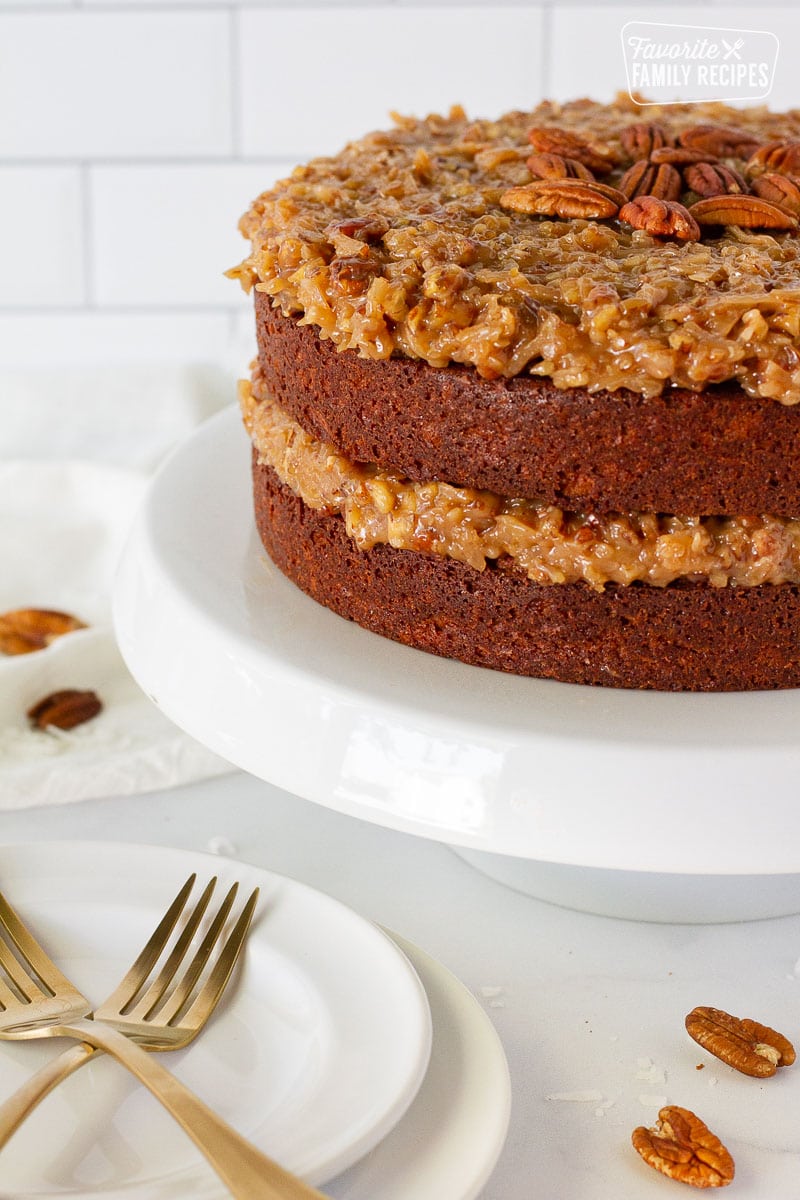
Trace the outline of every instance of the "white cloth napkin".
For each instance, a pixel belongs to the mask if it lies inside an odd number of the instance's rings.
[[[0,375],[0,458],[70,459],[95,461],[150,473],[170,449],[202,421],[235,399],[235,382],[222,369],[209,366],[178,367],[109,367],[4,371]]]
[[[89,627],[59,638],[44,650],[21,656],[0,656],[0,810],[59,803],[166,788],[224,772],[231,767],[183,733],[159,712],[130,676],[117,649],[109,612],[115,566],[151,472],[167,451],[206,417],[234,399],[233,380],[213,369],[107,368],[94,370],[0,374],[0,613],[30,607],[62,609],[80,618]],[[71,687],[95,690],[104,705],[98,717],[68,732],[32,730],[25,714],[30,706],[53,691]]]

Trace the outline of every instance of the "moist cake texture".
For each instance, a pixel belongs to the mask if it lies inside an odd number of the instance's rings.
[[[378,544],[368,553],[357,549],[339,517],[309,507],[266,466],[253,463],[256,525],[265,548],[280,570],[320,604],[376,633],[427,652],[502,671],[571,683],[669,691],[732,691],[800,687],[800,588],[790,584],[748,588],[719,588],[680,582],[663,587],[609,585],[599,593],[582,583],[538,587],[506,560],[480,572],[455,560],[413,553]]]
[[[252,442],[255,516],[262,542],[280,569],[317,601],[369,629],[427,651],[494,668],[570,682],[671,690],[733,690],[800,686],[800,114],[696,105],[639,108],[626,99],[607,106],[583,100],[475,121],[456,108],[446,117],[396,118],[395,129],[368,134],[335,156],[313,160],[255,200],[239,226],[252,245],[247,259],[228,273],[255,292],[258,357],[240,391],[241,412]]]
[[[258,373],[253,382],[240,384],[241,411],[260,465],[266,464],[309,507],[343,516],[347,534],[362,552],[380,544],[457,559],[482,572],[489,561],[508,556],[537,584],[587,583],[599,591],[610,582],[628,585],[637,581],[662,587],[680,578],[707,582],[716,587],[800,583],[800,521],[763,516],[683,517],[652,513],[611,514],[571,513],[554,506],[435,481],[413,482],[378,467],[351,462],[330,445],[309,435],[265,393]]]
[[[467,486],[551,503],[566,509],[601,512],[646,511],[701,515],[767,513],[788,518],[800,513],[800,409],[746,396],[736,383],[719,384],[700,393],[674,387],[648,398],[624,388],[614,392],[556,388],[550,380],[523,375],[510,379],[484,380],[472,368],[456,365],[435,369],[422,361],[399,356],[377,362],[352,352],[339,353],[331,340],[323,340],[314,327],[283,316],[264,293],[255,292],[258,369],[268,393],[310,433],[332,444],[354,461],[376,463],[414,480],[441,479]]]

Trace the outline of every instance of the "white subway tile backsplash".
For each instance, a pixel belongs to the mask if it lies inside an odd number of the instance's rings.
[[[79,167],[0,167],[0,306],[29,306],[39,304],[74,306],[85,302],[81,177]]]
[[[780,42],[773,89],[766,103],[777,110],[800,107],[800,86],[798,86],[797,51],[800,44],[800,15],[797,9],[783,6],[739,7],[721,1],[708,13],[707,24],[746,29],[766,30],[774,33]]]
[[[584,96],[600,100],[611,100],[617,91],[625,91],[627,86],[621,36],[623,25],[632,20],[691,22],[690,9],[672,6],[648,6],[646,16],[642,8],[595,4],[591,6],[559,6],[554,9],[551,18],[551,40],[549,92],[554,99],[563,100]],[[698,23],[697,9],[692,23]]]
[[[628,20],[765,29],[778,34],[781,47],[771,105],[776,108],[800,106],[794,66],[800,30],[796,0],[773,0],[763,8],[716,0],[699,9],[684,0],[656,0],[655,4],[604,0],[405,0],[0,0],[0,366],[212,362],[241,366],[252,350],[251,302],[221,273],[247,251],[235,224],[253,196],[312,154],[329,153],[371,128],[389,126],[389,109],[422,114],[461,102],[472,115],[492,115],[513,107],[532,107],[545,93],[562,99],[589,94],[605,100],[626,86],[620,28]]]
[[[223,277],[223,272],[244,257],[248,244],[237,231],[237,221],[254,197],[291,170],[292,163],[230,164],[200,166],[188,165],[96,167],[91,170],[91,207],[93,215],[93,295],[97,304],[138,306],[172,304],[187,306],[217,304],[233,306],[245,300],[238,284]]]
[[[229,15],[222,11],[96,12],[76,11],[39,13],[0,12],[0,155],[16,158],[154,157],[220,155],[231,151]]]
[[[235,7],[290,7],[294,6],[315,7],[341,7],[343,0],[66,0],[67,3],[77,3],[89,7],[129,7],[133,5],[146,9],[154,6],[187,7],[191,6],[197,8],[228,6]],[[380,4],[394,4],[399,0],[346,0],[347,3],[354,3],[364,7]],[[20,0],[0,0],[0,5],[4,2],[20,3]],[[435,3],[450,2],[450,0],[434,0]],[[487,0],[472,0],[484,4]],[[517,0],[526,4],[529,0]],[[457,4],[462,0],[452,0]]]
[[[241,65],[240,97],[243,150],[250,155],[305,155],[335,152],[343,143],[373,128],[388,126],[390,109],[424,115],[431,111],[446,111],[454,103],[462,103],[471,115],[494,115],[508,108],[531,106],[541,96],[542,18],[539,7],[496,6],[479,8],[465,7],[456,16],[451,8],[404,8],[400,20],[397,10],[377,6],[366,15],[363,8],[315,9],[243,9],[239,22]]]
[[[795,53],[800,35],[800,19],[796,11],[772,5],[755,10],[721,2],[704,9],[676,4],[642,5],[558,5],[551,13],[551,46],[549,66],[549,92],[555,98],[561,100],[588,95],[601,100],[610,100],[617,91],[625,91],[627,87],[620,32],[627,21],[636,21],[697,26],[702,25],[772,31],[781,42],[773,91],[767,102],[776,109],[800,106],[800,91],[796,82]]]
[[[102,7],[106,8],[135,6],[145,8],[156,6],[183,7],[193,6],[198,8],[219,6],[223,4],[238,8],[270,8],[274,9],[299,8],[307,10],[318,8],[337,9],[353,7],[376,9],[410,6],[418,7],[421,0],[57,0],[58,3],[72,3],[89,7]],[[491,8],[491,0],[429,0],[429,8]],[[520,7],[528,7],[531,0],[504,0],[505,5],[511,4]],[[0,0],[0,7],[3,3],[20,4],[27,0]],[[50,3],[50,0],[34,0],[34,2]]]
[[[48,312],[37,314],[0,314],[0,367],[17,368],[51,366],[123,365],[129,363],[224,363],[230,359],[231,319],[225,311],[211,313],[159,312],[146,313]]]

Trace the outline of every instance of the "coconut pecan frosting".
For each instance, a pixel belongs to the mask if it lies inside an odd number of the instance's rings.
[[[627,585],[638,582],[661,588],[679,579],[708,583],[712,587],[752,587],[765,584],[800,583],[800,520],[767,516],[685,517],[654,513],[596,514],[564,511],[556,506],[437,481],[413,482],[394,472],[350,461],[333,446],[311,436],[273,401],[257,370],[252,381],[240,381],[239,394],[243,418],[258,456],[308,507],[342,516],[348,536],[365,552],[379,544],[455,559],[483,572],[489,560],[512,559],[534,583],[545,585],[584,582],[600,593],[608,582]]]
[[[605,106],[586,100],[509,113],[496,120],[469,120],[461,109],[422,120],[397,117],[394,130],[370,133],[332,157],[314,159],[256,199],[240,224],[252,252],[230,275],[269,294],[286,315],[298,315],[341,349],[354,348],[367,357],[409,356],[440,367],[452,362],[470,364],[486,379],[523,373],[549,377],[559,388],[626,388],[654,396],[671,383],[696,390],[733,379],[750,395],[800,403],[800,113],[697,105],[638,108],[628,99]]]

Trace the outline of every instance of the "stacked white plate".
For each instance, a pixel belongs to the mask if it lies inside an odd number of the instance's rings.
[[[208,1026],[186,1050],[171,1053],[164,1062],[221,1116],[267,1153],[338,1200],[470,1200],[478,1194],[495,1164],[506,1135],[510,1105],[508,1069],[497,1035],[480,1006],[457,980],[415,946],[382,931],[335,900],[287,878],[215,856],[137,845],[65,842],[0,847],[1,888],[63,970],[90,999],[100,1000],[114,988],[189,873],[262,889],[243,964]],[[179,1128],[118,1064],[100,1057],[48,1096],[8,1145],[0,1159],[0,1192],[8,1200],[77,1195],[98,1200],[222,1200],[229,1194]],[[4,1099],[56,1050],[55,1042],[0,1043],[0,1099]]]

